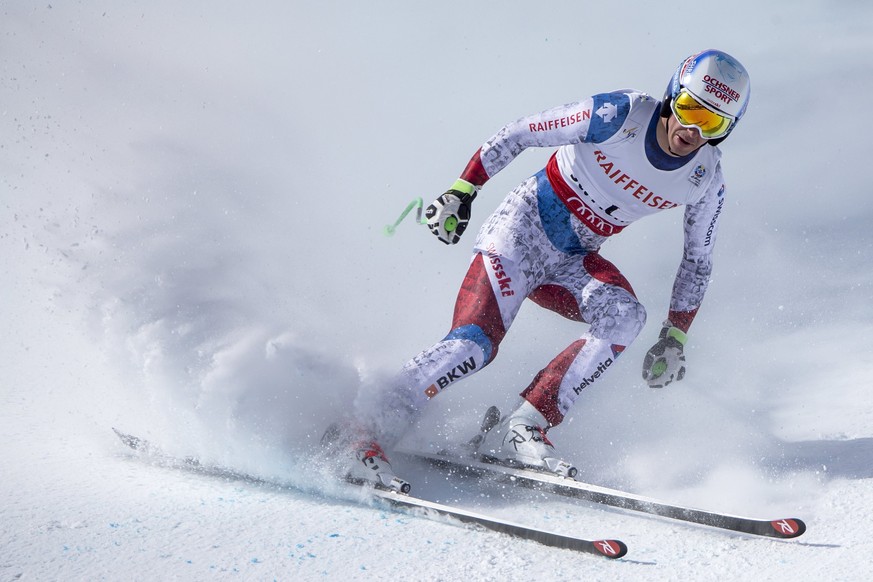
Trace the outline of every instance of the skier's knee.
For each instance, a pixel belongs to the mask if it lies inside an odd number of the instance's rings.
[[[630,336],[628,343],[624,345],[629,345],[631,341],[637,337],[644,327],[647,319],[647,312],[644,305],[634,298],[628,306],[624,316],[624,332]]]
[[[468,324],[457,327],[451,330],[445,338],[446,340],[457,339],[461,339],[471,341],[478,345],[482,351],[484,360],[483,366],[491,362],[497,351],[497,343],[493,342],[484,331],[482,328],[474,324]]]
[[[611,342],[621,345],[627,346],[631,344],[645,326],[647,315],[645,307],[631,294],[623,290],[610,293],[610,297],[595,310],[591,319],[591,332],[595,337],[608,338]]]

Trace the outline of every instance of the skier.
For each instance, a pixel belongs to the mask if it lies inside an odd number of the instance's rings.
[[[515,188],[483,225],[476,240],[472,260],[457,298],[451,330],[444,338],[411,359],[396,380],[358,393],[355,424],[332,432],[327,441],[345,448],[352,478],[388,484],[395,478],[380,444],[393,445],[434,395],[490,364],[525,298],[589,327],[541,371],[521,393],[520,404],[486,434],[478,453],[505,462],[560,472],[570,466],[559,458],[545,431],[560,424],[584,388],[598,383],[645,326],[646,312],[623,274],[599,253],[600,245],[638,219],[684,204],[684,250],[672,290],[671,302],[658,339],[644,357],[642,375],[651,388],[663,387],[684,377],[686,335],[703,299],[712,270],[712,255],[725,193],[718,146],[732,131],[747,109],[750,87],[748,72],[735,58],[719,50],[706,50],[681,61],[660,101],[636,90],[615,90],[509,122],[479,148],[451,188],[426,209],[427,225],[442,243],[456,244],[469,224],[472,203],[485,183],[528,147],[558,147],[544,168]]]

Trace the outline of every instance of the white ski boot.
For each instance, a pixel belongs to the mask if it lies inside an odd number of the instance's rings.
[[[335,423],[329,427],[323,436],[321,442],[329,461],[338,463],[340,476],[350,482],[363,485],[368,484],[381,489],[396,491],[402,493],[409,493],[411,485],[395,475],[389,461],[382,448],[370,432],[352,423]]]
[[[545,418],[532,404],[525,400],[512,414],[501,419],[499,410],[492,406],[487,410],[481,429],[481,433],[470,442],[484,460],[512,466],[536,469],[562,476],[574,478],[578,472],[571,464],[559,458],[553,445],[545,434],[549,425]]]

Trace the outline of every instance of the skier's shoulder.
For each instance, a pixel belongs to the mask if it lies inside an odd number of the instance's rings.
[[[704,145],[694,160],[692,172],[688,179],[695,185],[700,192],[698,199],[691,204],[700,202],[720,208],[723,203],[725,192],[725,180],[721,165],[721,159],[722,153],[716,146]]]
[[[646,106],[652,107],[660,104],[657,100],[645,92],[631,88],[624,88],[593,95],[592,98],[596,104],[610,104],[623,109],[630,110],[642,108]]]
[[[591,97],[591,123],[590,136],[595,143],[602,142],[616,135],[623,126],[628,122],[638,125],[645,123],[658,105],[658,101],[642,91],[634,89],[621,89],[613,91],[596,94]]]

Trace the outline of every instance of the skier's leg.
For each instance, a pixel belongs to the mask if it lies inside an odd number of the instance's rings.
[[[553,281],[534,290],[530,299],[571,319],[590,323],[589,329],[548,364],[522,393],[522,401],[516,409],[504,417],[500,425],[488,433],[480,449],[481,453],[505,460],[555,470],[567,467],[557,462],[557,455],[552,444],[545,435],[547,429],[560,423],[583,389],[599,380],[612,365],[617,357],[636,337],[645,323],[646,312],[634,295],[630,286],[615,267],[596,253],[589,253],[581,260],[582,268],[573,265],[555,275]]]
[[[409,360],[396,377],[369,383],[360,390],[355,405],[357,416],[376,429],[379,440],[389,448],[397,441],[423,410],[430,399],[457,382],[470,377],[492,361],[506,332],[500,311],[516,314],[520,304],[518,300],[498,302],[491,286],[482,255],[478,252],[474,257],[458,296],[452,329],[445,337]]]
[[[379,437],[385,445],[390,447],[414,421],[430,399],[449,386],[474,374],[494,360],[500,344],[527,294],[542,281],[535,277],[542,275],[542,268],[536,276],[521,268],[519,264],[529,264],[530,250],[549,243],[535,221],[531,222],[530,216],[536,217],[537,178],[531,178],[517,187],[487,220],[478,234],[473,257],[457,297],[451,330],[445,337],[407,362],[398,377],[379,386],[371,386],[361,391],[355,403],[358,416],[377,428]]]
[[[457,297],[454,313],[452,328],[446,337],[410,360],[403,368],[405,382],[415,395],[414,399],[417,403],[422,404],[452,384],[477,372],[493,361],[509,326],[517,314],[525,295],[523,290],[518,293],[507,292],[505,286],[512,285],[522,289],[526,288],[525,278],[511,261],[500,257],[493,245],[486,253],[478,251],[472,261]]]
[[[644,326],[646,318],[645,309],[635,296],[629,284],[616,267],[596,253],[588,253],[582,263],[583,269],[559,275],[557,279],[564,294],[555,294],[564,301],[560,302],[553,299],[549,303],[535,292],[532,298],[548,308],[555,309],[555,305],[572,306],[574,302],[568,298],[573,297],[578,308],[573,314],[576,318],[590,324],[589,329],[538,373],[531,384],[523,391],[522,396],[539,410],[551,427],[560,423],[583,389],[598,381],[612,365],[624,349],[632,343]]]

